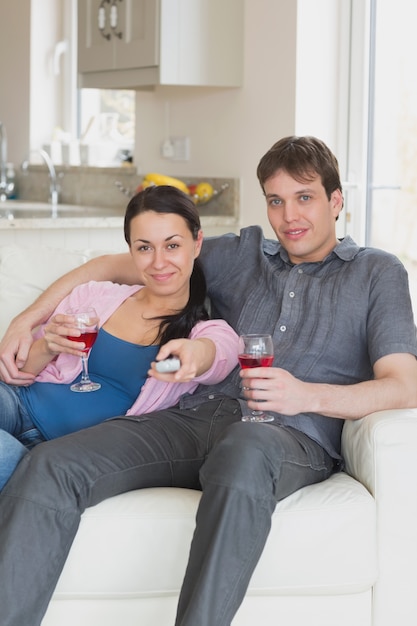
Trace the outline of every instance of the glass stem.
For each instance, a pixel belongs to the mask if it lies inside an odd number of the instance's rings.
[[[88,370],[88,354],[86,354],[81,357],[82,363],[82,372],[81,381],[82,383],[86,383],[90,382]]]

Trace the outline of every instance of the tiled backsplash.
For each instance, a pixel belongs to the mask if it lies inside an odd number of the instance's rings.
[[[59,177],[60,193],[60,203],[114,208],[116,215],[123,215],[129,198],[122,193],[115,183],[119,182],[121,186],[132,193],[141,182],[143,177],[137,174],[135,167],[129,166],[110,168],[56,166],[56,170]],[[226,178],[194,177],[182,178],[186,184],[194,184],[204,181],[210,183],[215,190],[219,190],[226,184],[228,188],[216,195],[207,204],[198,206],[201,216],[238,216],[239,208],[239,180]],[[50,182],[46,167],[39,165],[30,165],[27,172],[17,172],[18,196],[19,200],[38,201],[44,202],[48,200]]]

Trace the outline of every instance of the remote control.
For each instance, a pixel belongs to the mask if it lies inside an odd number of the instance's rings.
[[[156,370],[161,373],[170,373],[179,370],[180,366],[180,360],[176,357],[171,357],[164,360],[157,362],[155,366]]]

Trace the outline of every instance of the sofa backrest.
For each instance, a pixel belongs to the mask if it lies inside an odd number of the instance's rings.
[[[107,252],[89,249],[81,250],[74,250],[58,249],[47,247],[38,248],[19,245],[0,246],[0,337],[2,337],[11,319],[35,300],[45,288],[60,276],[90,259]]]

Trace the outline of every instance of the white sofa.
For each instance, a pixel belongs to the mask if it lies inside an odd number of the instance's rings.
[[[246,597],[232,626],[305,626],[416,626],[417,617],[417,409],[376,413],[356,422],[346,423],[343,432],[343,453],[346,460],[346,472],[335,475],[326,482],[300,490],[277,506],[268,543],[254,574]],[[128,493],[108,500],[86,511],[52,601],[42,626],[173,626],[177,597],[185,568],[200,492],[170,488],[156,488]],[[91,251],[76,252],[10,246],[0,248],[0,335],[14,314],[25,306],[56,277],[95,254]]]

